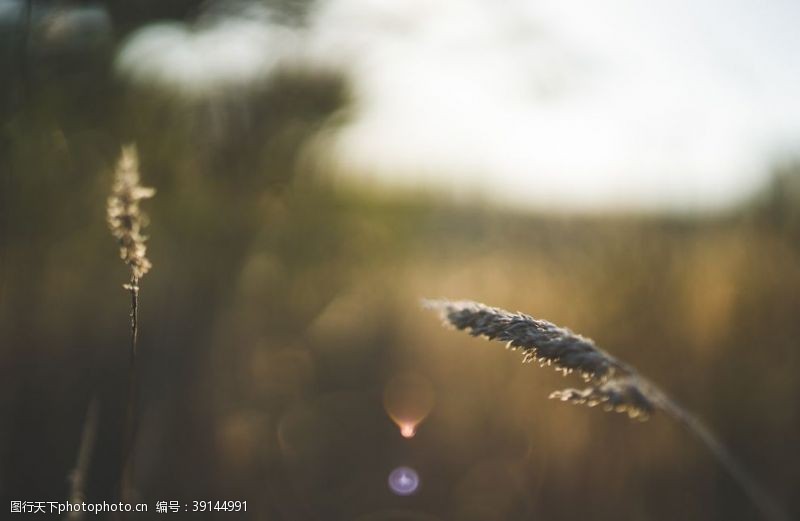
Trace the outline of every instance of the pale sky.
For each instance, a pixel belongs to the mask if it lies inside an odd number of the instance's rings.
[[[249,10],[246,19],[223,19],[191,29],[176,24],[146,27],[130,40],[119,56],[120,69],[134,79],[153,81],[194,93],[267,77],[280,63],[295,62],[342,71],[352,82],[356,99],[349,123],[332,137],[332,156],[344,174],[357,182],[404,188],[439,188],[452,195],[523,207],[583,209],[629,208],[690,210],[723,207],[742,199],[764,182],[771,163],[800,151],[800,30],[800,3],[708,0],[588,1],[564,0],[332,0],[320,3],[304,29],[283,28]]]

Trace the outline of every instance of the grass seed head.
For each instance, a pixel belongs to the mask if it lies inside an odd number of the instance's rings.
[[[536,362],[542,367],[552,367],[566,375],[576,371],[589,386],[582,390],[568,389],[552,393],[550,397],[578,404],[601,405],[608,411],[627,412],[630,417],[642,420],[647,419],[656,409],[657,396],[633,370],[596,346],[593,341],[549,322],[519,312],[515,313],[470,301],[425,301],[425,307],[439,311],[446,325],[465,331],[471,335],[504,342],[509,349],[522,352],[524,363]]]
[[[142,232],[147,223],[147,217],[140,209],[139,204],[141,200],[152,197],[156,191],[152,188],[140,186],[140,176],[138,164],[138,155],[135,145],[126,145],[122,149],[114,174],[114,181],[111,192],[107,202],[107,219],[112,235],[117,239],[120,249],[120,257],[130,267],[133,280],[137,280],[147,273],[152,266],[146,255],[146,242],[147,238]]]

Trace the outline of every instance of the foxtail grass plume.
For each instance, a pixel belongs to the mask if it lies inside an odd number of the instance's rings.
[[[135,145],[127,145],[122,147],[122,151],[116,167],[111,194],[107,202],[107,219],[112,235],[117,239],[120,249],[120,257],[130,267],[133,284],[150,270],[152,266],[146,255],[146,242],[147,238],[142,232],[147,223],[147,217],[140,209],[139,204],[141,200],[152,197],[155,193],[155,189],[141,186],[138,165],[138,154]]]
[[[593,341],[549,322],[520,313],[514,313],[469,301],[425,301],[426,307],[439,311],[447,324],[475,336],[506,342],[507,348],[522,351],[524,363],[537,362],[542,366],[551,366],[566,375],[577,371],[590,386],[582,390],[568,389],[552,393],[549,397],[591,406],[602,405],[608,410],[627,412],[630,417],[642,420],[647,419],[657,407],[660,395],[632,369],[596,346]]]
[[[426,300],[424,306],[439,312],[446,325],[465,331],[474,336],[505,342],[509,349],[522,351],[525,362],[538,362],[543,366],[552,366],[566,374],[578,372],[588,384],[584,389],[566,389],[551,393],[550,398],[592,406],[600,405],[608,411],[626,412],[632,418],[645,420],[657,410],[664,412],[702,442],[743,489],[765,518],[774,521],[783,521],[788,519],[784,511],[745,469],[733,455],[699,419],[678,404],[652,383],[637,373],[634,368],[618,360],[595,345],[593,341],[547,321],[470,301]]]

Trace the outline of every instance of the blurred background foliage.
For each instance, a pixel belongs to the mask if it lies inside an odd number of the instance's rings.
[[[153,271],[141,282],[141,421],[136,453],[136,488],[140,500],[248,500],[248,513],[205,514],[208,519],[298,520],[752,519],[757,515],[734,484],[702,447],[663,417],[638,425],[622,417],[546,401],[548,393],[564,383],[561,376],[525,365],[500,347],[446,330],[418,305],[421,297],[469,298],[543,317],[578,331],[642,370],[705,420],[789,510],[798,516],[800,371],[800,167],[790,162],[776,166],[772,182],[741,207],[713,215],[549,214],[508,210],[482,204],[449,202],[435,193],[368,190],[331,174],[316,138],[346,116],[350,93],[345,79],[329,73],[284,70],[262,84],[201,100],[187,100],[155,88],[127,85],[111,73],[114,48],[127,32],[150,20],[192,16],[199,1],[105,2],[109,26],[51,45],[40,39],[48,13],[80,4],[35,2],[29,27],[3,22],[0,260],[0,489],[5,499],[65,501],[88,402],[98,396],[100,425],[87,491],[90,501],[113,500],[119,455],[127,357],[128,300],[121,286],[128,278],[105,224],[105,202],[120,144],[138,143],[144,182],[159,192],[146,206]],[[414,439],[403,439],[383,408],[383,389],[393,376],[410,370],[430,381],[436,403]],[[423,482],[417,495],[395,497],[386,486],[387,473],[399,465],[413,466]],[[290,16],[301,16],[303,3],[291,3]]]

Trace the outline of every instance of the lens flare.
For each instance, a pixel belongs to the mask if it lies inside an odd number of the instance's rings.
[[[414,494],[418,489],[420,482],[417,472],[412,468],[403,466],[395,469],[389,474],[388,481],[389,488],[396,494],[402,496],[406,496]]]
[[[384,405],[386,412],[398,427],[402,436],[406,438],[412,438],[416,434],[418,426],[429,414],[434,404],[434,391],[429,381],[424,377],[415,373],[405,373],[392,377],[385,387],[384,398]]]
[[[399,426],[401,435],[405,438],[412,438],[416,433],[416,424],[410,423],[402,423],[397,426]]]

